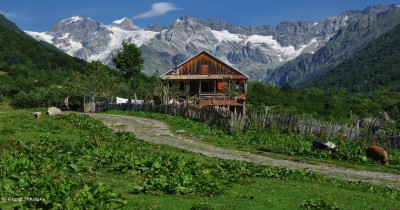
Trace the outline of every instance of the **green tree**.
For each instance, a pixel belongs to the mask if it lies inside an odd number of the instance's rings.
[[[115,77],[107,66],[103,64],[99,61],[91,61],[86,67],[83,74],[77,73],[73,74],[73,79],[65,86],[70,87],[70,93],[74,95],[80,95],[84,97],[84,102],[96,102],[100,98],[106,101],[112,97],[116,81]],[[87,101],[87,97],[89,98]]]
[[[292,92],[292,87],[288,84],[290,83],[285,83],[281,88],[282,91],[285,92]]]
[[[141,72],[143,68],[144,59],[142,56],[142,52],[140,48],[139,48],[134,44],[127,41],[123,41],[122,45],[122,49],[114,56],[112,60],[116,67],[118,69],[124,73],[125,74],[125,78],[129,81],[131,88],[135,90],[140,86],[140,81],[138,77]]]

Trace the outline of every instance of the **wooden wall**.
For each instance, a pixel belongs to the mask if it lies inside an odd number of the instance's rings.
[[[236,71],[232,68],[220,61],[209,55],[205,53],[202,53],[197,56],[182,65],[178,67],[179,73],[179,75],[202,75],[201,72],[202,67],[204,71],[204,66],[202,65],[207,65],[208,67],[208,74],[211,75],[240,75],[240,73]]]

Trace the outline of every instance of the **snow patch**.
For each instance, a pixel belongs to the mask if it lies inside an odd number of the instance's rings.
[[[219,46],[223,42],[233,42],[240,43],[240,42],[245,44],[249,43],[253,44],[255,48],[257,48],[262,51],[267,52],[271,52],[271,49],[278,57],[278,61],[285,61],[290,60],[296,57],[302,53],[304,49],[308,47],[313,44],[317,46],[317,38],[312,39],[309,43],[301,46],[297,49],[293,46],[282,46],[271,36],[255,35],[247,36],[239,34],[233,34],[227,31],[228,30],[218,31],[212,30],[208,28],[214,36],[218,41],[215,47]]]
[[[187,44],[190,42],[194,35],[193,35],[187,40]]]
[[[71,55],[72,55],[78,50],[82,49],[83,47],[83,45],[81,43],[74,41],[71,39],[70,38],[69,42],[71,45],[70,51],[66,52]]]
[[[50,43],[54,42],[52,41],[54,37],[50,35],[45,32],[39,32],[27,31],[23,31],[26,33],[31,36],[35,39],[41,41],[45,41],[49,43]]]
[[[74,16],[66,20],[72,22],[73,22],[82,20],[83,18],[79,16]]]
[[[105,60],[110,54],[112,52],[121,48],[121,43],[125,40],[130,40],[132,44],[133,43],[139,47],[146,43],[147,43],[158,34],[158,32],[142,30],[132,31],[127,31],[120,28],[116,27],[109,26],[108,29],[113,33],[109,35],[111,39],[106,49],[102,52],[98,54],[90,56],[89,60]]]
[[[114,21],[113,22],[113,23],[120,24],[126,20],[128,19],[126,18],[122,18],[122,19]]]
[[[239,34],[233,34],[227,31],[228,30],[218,31],[212,30],[209,28],[208,28],[212,33],[216,39],[217,39],[219,44],[222,42],[226,41],[237,42],[243,41],[244,36]]]
[[[74,53],[79,50],[83,48],[83,45],[80,43],[75,41],[70,38],[69,39],[65,38],[63,39],[67,39],[67,40],[69,44],[67,45],[61,43],[54,45],[58,48],[61,49],[69,55],[74,56]],[[66,37],[69,35],[67,34],[62,37]],[[52,44],[54,44],[53,42]]]
[[[67,39],[69,37],[69,33],[64,34],[61,38],[58,39]]]

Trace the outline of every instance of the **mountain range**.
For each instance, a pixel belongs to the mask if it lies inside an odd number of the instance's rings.
[[[127,17],[107,25],[91,19],[75,16],[58,22],[46,32],[39,32],[25,31],[36,39],[52,44],[70,55],[88,60],[99,60],[112,66],[111,58],[120,49],[122,40],[127,40],[141,47],[145,58],[145,65],[144,72],[149,75],[165,72],[177,64],[204,50],[216,56],[223,61],[236,67],[249,75],[251,79],[279,85],[286,83],[293,85],[301,84],[319,75],[323,74],[359,52],[371,41],[392,29],[400,23],[400,7],[395,5],[387,6],[372,6],[360,11],[349,11],[333,17],[329,17],[317,22],[302,21],[292,22],[283,22],[275,26],[265,26],[250,27],[227,23],[222,20],[209,18],[193,18],[186,16],[182,16],[169,26],[154,25],[143,28],[134,25]]]

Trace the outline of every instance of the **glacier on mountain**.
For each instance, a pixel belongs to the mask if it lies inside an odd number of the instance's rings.
[[[120,48],[121,44],[124,40],[128,40],[132,43],[133,43],[139,47],[146,43],[147,43],[153,38],[154,38],[157,33],[157,32],[141,30],[133,31],[129,31],[121,29],[117,27],[109,26],[108,29],[112,32],[110,35],[111,40],[108,44],[106,50],[97,54],[93,55],[92,55],[87,59],[90,60],[97,60],[104,61],[108,58],[110,57],[110,53],[114,52]]]

